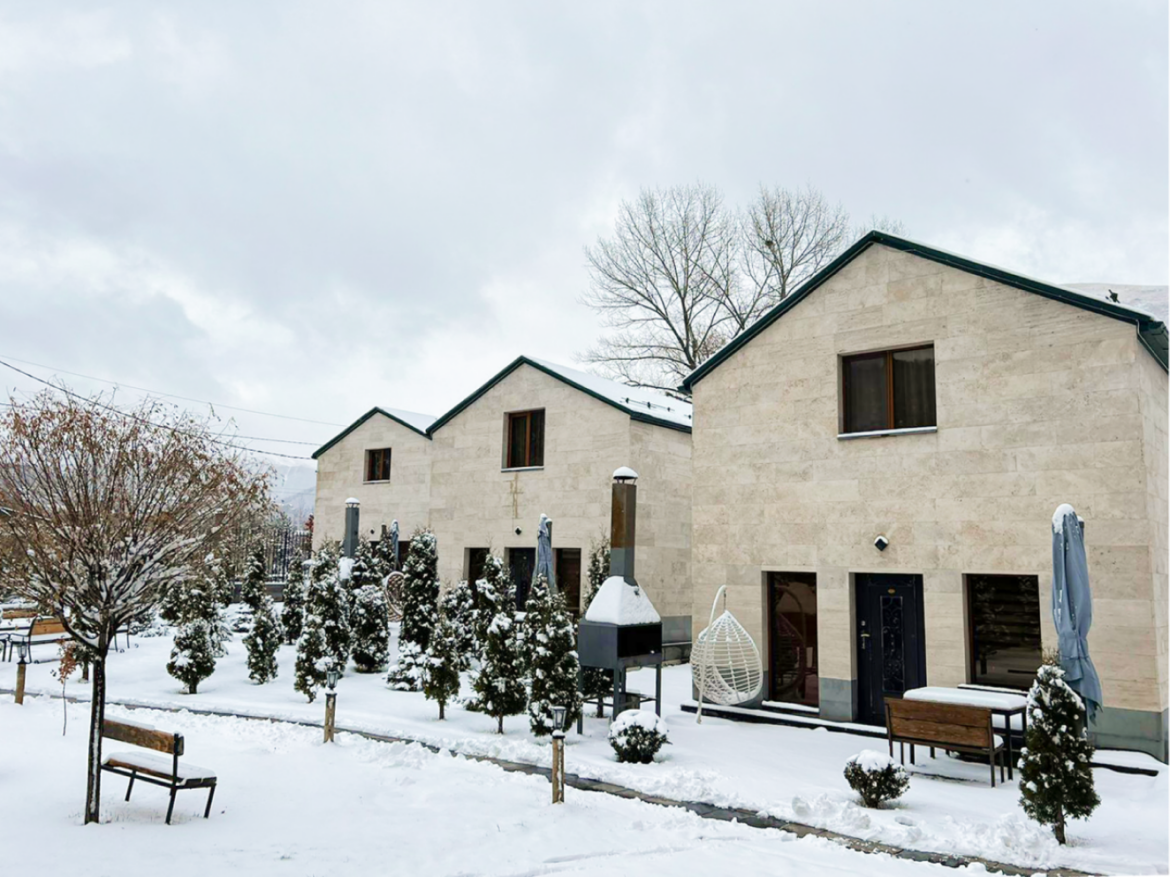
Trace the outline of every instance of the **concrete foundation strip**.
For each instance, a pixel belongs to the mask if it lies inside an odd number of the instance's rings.
[[[566,772],[566,785],[582,791],[598,792],[660,806],[685,809],[703,818],[744,824],[754,828],[777,829],[800,837],[817,836],[856,852],[871,854],[885,854],[895,858],[942,865],[953,869],[979,862],[989,870],[1013,877],[1030,877],[1041,871],[1048,877],[1101,877],[1097,874],[1066,868],[1044,869],[1016,866],[983,858],[906,849],[874,841],[868,841],[801,823],[776,818],[745,809],[721,807],[701,802],[682,801],[644,793],[630,788]],[[186,712],[195,714],[284,723],[320,729],[322,724],[308,720],[282,718],[201,707],[169,707],[138,701],[108,699],[107,704],[132,709],[147,709],[173,713]],[[452,753],[470,760],[492,764],[506,771],[549,777],[549,768],[485,756],[461,753]],[[384,743],[416,744],[436,753],[446,748],[407,737],[390,736],[337,725],[337,731]],[[47,697],[61,699],[61,694],[26,690],[26,697]],[[88,699],[66,696],[69,702],[88,703]],[[13,690],[0,688],[0,694],[14,694]]]

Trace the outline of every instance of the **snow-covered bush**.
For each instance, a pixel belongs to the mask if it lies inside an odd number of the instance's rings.
[[[371,673],[383,670],[388,660],[390,633],[385,595],[380,584],[368,583],[354,592],[350,621],[353,640],[352,655],[357,672]]]
[[[475,600],[468,582],[462,581],[442,595],[439,602],[440,614],[448,619],[452,627],[453,645],[455,652],[459,657],[460,670],[470,669],[472,655],[475,651],[475,634],[474,630],[475,610]]]
[[[503,717],[522,713],[527,703],[527,692],[524,680],[524,665],[515,617],[516,613],[513,605],[501,608],[487,629],[482,664],[473,682],[476,694],[475,708],[497,719],[498,723],[497,733],[503,734]]]
[[[251,631],[244,638],[250,679],[257,684],[262,684],[275,679],[278,673],[277,654],[283,638],[283,631],[270,598],[265,594],[252,615]]]
[[[302,629],[306,594],[305,569],[306,564],[304,559],[299,553],[290,561],[287,581],[284,590],[281,618],[287,643],[295,643],[299,637]]]
[[[460,673],[465,657],[459,650],[459,635],[451,620],[445,615],[441,615],[438,623],[432,630],[424,668],[422,687],[426,698],[436,701],[439,706],[439,720],[445,719],[445,710],[447,703],[457,697],[460,689]]]
[[[340,584],[338,574],[338,556],[335,546],[325,546],[315,555],[307,593],[302,633],[297,643],[296,676],[294,687],[313,702],[317,691],[325,682],[327,666],[332,662],[343,669],[348,659],[350,634],[346,594]]]
[[[473,628],[475,640],[475,656],[482,660],[485,651],[489,627],[498,612],[515,609],[515,589],[506,566],[501,558],[494,555],[488,555],[484,561],[482,577],[476,582],[476,595]]]
[[[267,577],[263,546],[257,543],[253,548],[248,557],[244,579],[241,586],[241,601],[253,614],[259,611],[267,594]]]
[[[403,607],[397,660],[388,675],[387,681],[391,688],[415,692],[421,688],[423,670],[430,633],[436,623],[438,611],[439,583],[437,568],[437,540],[430,530],[422,530],[413,535],[404,567]]]
[[[167,672],[185,685],[190,694],[195,694],[199,683],[214,672],[215,664],[215,652],[209,623],[205,619],[197,618],[182,625],[176,634],[170,660],[167,665]]]
[[[1021,774],[1021,804],[1027,816],[1043,824],[1051,825],[1058,843],[1065,844],[1065,821],[1074,818],[1088,818],[1101,801],[1096,792],[1090,763],[1094,750],[1085,733],[1085,708],[1082,700],[1065,682],[1063,669],[1055,663],[1044,663],[1028,695],[1028,728],[1019,763]]]
[[[897,799],[909,788],[909,778],[907,772],[886,754],[871,750],[864,750],[846,760],[844,775],[851,788],[858,793],[866,807],[876,808],[884,801]]]
[[[578,719],[581,711],[581,697],[578,687],[579,666],[574,628],[561,594],[552,592],[545,576],[541,574],[534,579],[526,606],[526,616],[521,632],[523,650],[530,686],[528,710],[531,730],[537,736],[549,735],[554,729],[552,705],[566,706],[565,728]]]
[[[619,762],[642,763],[651,763],[662,746],[669,743],[666,724],[659,716],[652,712],[643,710],[625,710],[614,719],[609,728],[608,739],[617,756]]]

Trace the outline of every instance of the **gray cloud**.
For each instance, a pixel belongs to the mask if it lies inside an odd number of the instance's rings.
[[[610,227],[616,205],[643,186],[710,180],[739,202],[761,184],[816,185],[860,217],[884,213],[904,221],[910,236],[1056,282],[1165,283],[1167,271],[1167,12],[1164,4],[992,3],[960,5],[902,1],[896,4],[370,4],[273,3],[172,5],[0,4],[0,353],[227,403],[344,423],[376,403],[439,413],[520,352],[566,362],[593,339],[598,322],[576,302],[587,281],[580,248]],[[330,429],[240,415],[243,432],[317,441]]]

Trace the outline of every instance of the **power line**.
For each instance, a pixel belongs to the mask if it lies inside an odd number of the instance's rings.
[[[271,417],[336,427],[344,427],[348,424],[321,421],[280,414],[273,413],[223,404],[218,404],[205,400],[139,387],[116,381],[61,369],[11,356],[3,356],[7,359],[37,367],[49,369],[54,372],[132,389],[161,396],[209,405],[214,407]]]
[[[93,399],[89,399],[66,388],[27,372],[0,359],[0,364],[14,371],[49,387],[88,404],[92,404],[153,427],[181,434],[194,435],[188,431],[164,424],[159,424],[134,414]],[[263,451],[207,436],[207,441],[227,447],[252,453],[298,460],[309,460],[313,458],[268,451]]]

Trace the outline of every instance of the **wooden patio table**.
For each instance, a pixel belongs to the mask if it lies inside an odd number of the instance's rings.
[[[1011,717],[1018,715],[1021,717],[1023,734],[1027,732],[1027,699],[1025,695],[966,688],[955,688],[936,686],[928,686],[905,691],[903,695],[904,699],[980,707],[988,709],[995,715],[1003,717],[1004,726],[1006,755],[1009,779],[1013,778],[1014,759],[1013,754]]]

